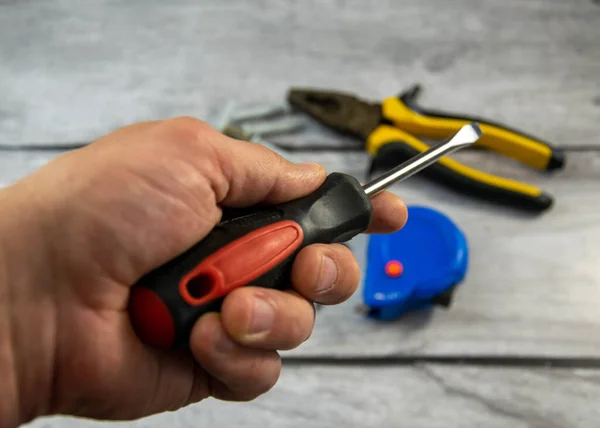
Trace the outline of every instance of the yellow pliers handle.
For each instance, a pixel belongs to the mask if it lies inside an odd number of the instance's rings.
[[[495,203],[534,212],[541,212],[551,208],[554,199],[537,187],[509,179],[493,175],[470,167],[448,157],[443,157],[437,162],[421,172],[422,176],[429,178],[449,189]],[[373,156],[371,171],[380,169],[386,170],[406,161],[430,147],[412,135],[393,126],[381,125],[370,135],[367,141],[367,149]]]
[[[389,97],[382,102],[382,115],[399,128],[419,138],[447,139],[463,126],[475,121],[479,123],[483,134],[476,145],[513,159],[536,169],[548,171],[561,168],[564,164],[564,157],[563,153],[538,139],[507,127],[479,118],[451,115],[425,110],[406,102],[412,98],[405,95],[405,100],[400,97]]]

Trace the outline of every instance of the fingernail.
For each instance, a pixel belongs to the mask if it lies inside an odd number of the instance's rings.
[[[338,275],[338,271],[336,262],[331,258],[327,256],[323,256],[322,262],[316,289],[317,293],[322,293],[332,288],[336,280]]]
[[[260,297],[256,297],[254,300],[254,305],[252,318],[248,332],[250,334],[258,334],[270,330],[275,320],[275,311],[273,306],[266,300]]]

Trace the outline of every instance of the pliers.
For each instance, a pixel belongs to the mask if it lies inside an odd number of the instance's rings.
[[[416,85],[397,96],[388,97],[379,103],[367,101],[348,93],[301,88],[290,88],[287,98],[292,107],[305,113],[324,125],[340,132],[361,138],[365,144],[365,149],[372,157],[371,170],[391,167],[427,150],[429,146],[420,138],[447,139],[461,127],[471,122],[479,122],[483,135],[476,144],[480,148],[489,150],[541,171],[554,171],[562,168],[565,163],[565,153],[538,138],[485,119],[430,110],[418,106],[415,100],[421,86]],[[446,187],[484,200],[534,212],[543,212],[553,205],[553,197],[535,186],[484,172],[463,164],[446,156],[421,174]]]

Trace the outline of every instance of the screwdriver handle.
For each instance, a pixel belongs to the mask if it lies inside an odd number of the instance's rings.
[[[188,346],[191,329],[199,317],[208,312],[219,311],[223,301],[230,292],[242,286],[252,285],[281,290],[291,287],[290,275],[294,258],[301,249],[311,244],[345,242],[364,231],[371,222],[373,208],[370,199],[354,177],[341,173],[332,173],[316,191],[302,198],[271,207],[255,207],[229,212],[215,228],[202,240],[180,255],[145,275],[132,287],[129,304],[129,313],[134,330],[140,339],[147,344],[158,349],[183,348]]]

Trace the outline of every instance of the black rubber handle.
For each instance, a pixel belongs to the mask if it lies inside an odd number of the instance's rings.
[[[230,210],[208,236],[179,256],[142,277],[132,288],[129,306],[130,317],[135,331],[144,342],[156,348],[179,348],[187,346],[191,329],[198,318],[207,312],[219,311],[222,302],[229,292],[241,286],[250,285],[279,289],[291,288],[290,276],[293,259],[302,248],[315,243],[327,243],[344,242],[364,231],[370,223],[372,216],[372,203],[356,179],[346,174],[332,173],[317,191],[305,197],[272,207],[256,207],[240,210]]]

